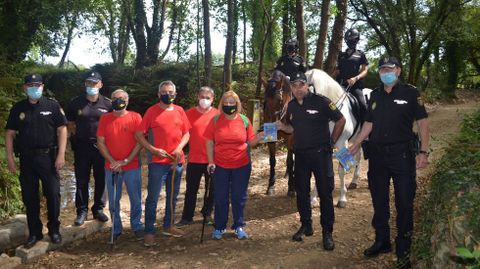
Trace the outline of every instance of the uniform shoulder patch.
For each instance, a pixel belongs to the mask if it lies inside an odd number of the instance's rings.
[[[329,107],[331,110],[336,110],[337,108],[335,103],[334,102],[330,102]]]
[[[417,98],[417,102],[420,106],[424,106],[424,102],[422,96],[418,96]]]

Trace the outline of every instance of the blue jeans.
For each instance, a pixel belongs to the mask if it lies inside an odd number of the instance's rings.
[[[148,184],[147,188],[148,192],[145,205],[145,234],[154,234],[156,230],[155,227],[157,205],[163,182],[165,182],[166,188],[166,201],[164,222],[163,227],[168,229],[171,225],[172,221],[171,217],[174,216],[177,199],[179,192],[181,175],[183,171],[183,164],[178,164],[176,168],[176,174],[174,179],[173,198],[173,210],[171,210],[170,204],[172,189],[172,185],[171,180],[173,171],[171,165],[167,165],[154,163],[150,163],[148,167],[149,171],[148,178]]]
[[[230,194],[231,196],[231,200],[233,220],[232,228],[234,229],[245,226],[244,217],[244,210],[247,198],[247,191],[251,170],[251,162],[243,167],[230,169],[217,166],[213,175],[213,182],[215,193],[214,200],[215,198],[215,206],[214,217],[215,229],[220,230],[225,230],[228,220],[229,206]]]
[[[142,210],[141,203],[142,181],[140,168],[124,171],[118,174],[116,181],[116,192],[115,207],[112,206],[114,202],[113,193],[114,189],[113,184],[112,170],[105,170],[105,176],[107,188],[110,214],[114,220],[114,234],[120,234],[122,231],[122,223],[120,217],[120,201],[122,194],[122,186],[124,181],[125,183],[130,202],[130,223],[131,227],[134,232],[140,231],[143,229],[143,225],[141,221]],[[113,213],[115,213],[114,219],[113,217]]]

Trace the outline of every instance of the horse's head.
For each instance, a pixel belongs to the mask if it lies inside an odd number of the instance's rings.
[[[270,78],[265,85],[265,117],[273,119],[281,117],[282,112],[286,109],[286,105],[291,99],[291,91],[288,78],[284,75],[281,71],[275,70],[272,74]]]

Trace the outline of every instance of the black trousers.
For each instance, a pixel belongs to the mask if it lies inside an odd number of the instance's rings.
[[[53,152],[44,152],[46,153],[24,154],[20,154],[20,182],[23,202],[26,208],[26,212],[29,231],[30,236],[42,236],[43,225],[40,219],[39,183],[41,179],[43,193],[46,198],[48,214],[48,221],[47,225],[49,234],[58,233],[60,224],[59,220],[60,210],[60,187],[59,178],[55,166],[55,157]]]
[[[359,103],[360,109],[360,119],[362,119],[362,123],[364,121],[364,117],[366,113],[367,108],[367,104],[364,96],[363,93],[362,89],[358,88],[352,88],[348,90],[351,94],[355,96]]]
[[[211,215],[213,209],[214,197],[213,184],[210,183],[211,177],[207,170],[207,164],[193,163],[188,163],[186,171],[186,189],[184,205],[182,216],[182,220],[193,221],[193,218],[196,205],[197,195],[199,188],[200,182],[203,174],[205,181],[205,190],[203,206],[201,210],[201,213],[207,216]],[[206,195],[207,185],[210,185],[208,196]]]
[[[416,189],[416,177],[415,156],[412,149],[411,143],[407,142],[388,146],[383,146],[369,142],[369,155],[370,159],[369,164],[368,181],[374,209],[374,215],[372,221],[372,225],[375,229],[376,237],[376,241],[390,241],[390,229],[389,224],[390,210],[389,205],[390,179],[393,178],[395,198],[395,204],[397,212],[396,224],[397,226],[396,249],[397,256],[402,257],[408,254],[411,244],[411,239],[413,228],[413,205]]]
[[[302,225],[311,225],[312,222],[311,217],[310,190],[310,183],[311,175],[313,172],[315,179],[317,191],[320,199],[320,207],[321,215],[320,222],[324,232],[333,232],[334,216],[334,209],[332,192],[334,188],[334,178],[332,158],[332,154],[331,149],[315,149],[317,150],[299,151],[295,151],[295,167],[294,171],[295,175],[295,189],[297,193],[297,208],[299,212]]]
[[[104,158],[94,144],[90,143],[78,143],[75,145],[74,158],[74,162],[76,182],[76,195],[75,202],[77,210],[77,214],[86,213],[88,209],[89,194],[88,190],[91,171],[93,167],[93,176],[95,181],[94,196],[94,203],[91,209],[94,213],[99,210],[103,210],[106,202],[106,198]]]

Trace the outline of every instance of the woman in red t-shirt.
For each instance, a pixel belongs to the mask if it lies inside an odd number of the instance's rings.
[[[219,103],[219,109],[223,112],[211,120],[205,132],[209,171],[214,171],[212,180],[215,192],[215,210],[214,217],[215,229],[212,235],[214,239],[221,239],[226,227],[228,221],[229,201],[229,197],[231,197],[232,210],[234,223],[232,227],[240,240],[249,237],[243,228],[245,226],[244,217],[244,210],[247,198],[247,189],[251,171],[250,148],[259,142],[263,137],[263,132],[255,136],[250,121],[244,115],[240,114],[242,106],[238,95],[232,91],[227,91],[223,95]]]

